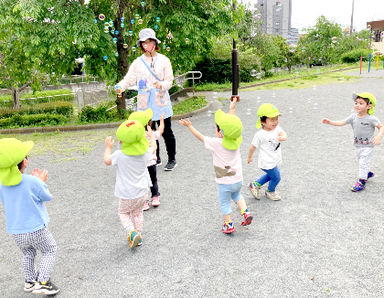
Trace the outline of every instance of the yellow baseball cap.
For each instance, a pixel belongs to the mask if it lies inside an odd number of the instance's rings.
[[[376,100],[375,96],[371,93],[365,92],[361,92],[363,93],[354,93],[353,96],[353,100],[355,100],[359,97],[361,98],[368,99],[370,103],[372,106],[368,111],[369,116],[374,114],[374,108],[376,104]]]
[[[22,179],[22,175],[17,166],[27,155],[35,144],[31,141],[23,142],[18,140],[14,138],[4,138],[0,140],[0,181],[2,185],[7,186],[11,186],[16,185],[20,183]]]
[[[215,122],[220,128],[223,132],[223,147],[229,150],[237,150],[242,142],[242,131],[243,127],[240,118],[235,115],[226,113],[219,109],[215,114]]]
[[[263,103],[259,108],[257,112],[258,119],[257,120],[256,127],[258,130],[261,126],[261,117],[265,116],[269,118],[272,118],[277,116],[281,114],[280,113],[276,107],[272,104],[268,103]]]
[[[147,110],[143,111],[138,111],[131,113],[129,117],[128,116],[128,120],[136,120],[138,121],[145,127],[152,118],[153,116],[153,112],[149,107]]]
[[[146,135],[145,130],[143,126],[139,121],[135,120],[127,120],[121,124],[117,130],[116,135],[118,139],[122,142],[122,152],[127,155],[131,155],[136,156],[145,154],[149,147],[149,143],[145,135]]]

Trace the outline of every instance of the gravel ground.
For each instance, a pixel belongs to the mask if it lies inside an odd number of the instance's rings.
[[[129,249],[126,236],[117,216],[117,199],[113,196],[115,168],[103,165],[104,144],[102,139],[94,150],[76,159],[53,163],[50,155],[35,156],[31,159],[29,173],[33,167],[46,167],[49,171],[48,185],[54,197],[53,201],[46,204],[51,220],[49,227],[58,245],[57,257],[52,279],[61,289],[60,297],[237,297],[242,296],[265,297],[384,297],[384,267],[383,192],[384,162],[383,145],[376,148],[372,161],[376,176],[369,182],[366,190],[360,193],[352,193],[348,188],[355,182],[358,172],[356,155],[352,143],[352,131],[350,127],[332,127],[321,124],[321,118],[344,119],[350,114],[353,107],[351,92],[368,90],[377,96],[376,114],[384,123],[384,72],[375,71],[354,82],[338,83],[298,90],[288,89],[280,90],[242,91],[237,111],[244,124],[243,141],[241,148],[245,184],[261,174],[256,162],[246,165],[247,150],[255,132],[257,107],[264,102],[274,103],[282,113],[280,124],[288,134],[288,141],[282,144],[283,160],[281,167],[282,180],[278,187],[283,200],[274,202],[262,197],[260,201],[253,199],[245,185],[242,192],[255,221],[249,227],[241,227],[239,213],[233,204],[233,217],[236,231],[232,236],[220,233],[222,219],[217,198],[211,156],[201,143],[186,129],[173,122],[174,131],[177,137],[178,167],[172,172],[164,172],[161,165],[158,174],[161,202],[160,206],[145,213],[143,246],[133,250]],[[0,207],[1,240],[0,245],[0,297],[27,297],[32,294],[23,294],[23,273],[20,265],[21,253],[16,247],[11,236],[6,234],[4,212]],[[204,134],[215,136],[214,114],[205,112],[192,118],[192,124]],[[212,98],[229,97],[229,93],[212,93]],[[210,110],[214,111],[222,105],[215,102]],[[165,148],[161,143],[162,157],[166,159]],[[228,111],[228,103],[223,109]]]

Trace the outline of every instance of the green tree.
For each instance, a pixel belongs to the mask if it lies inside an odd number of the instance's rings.
[[[94,46],[92,40],[98,36],[94,36],[95,27],[93,23],[88,26],[83,26],[84,23],[90,23],[93,19],[92,12],[79,2],[58,0],[54,1],[44,1],[40,0],[22,1],[0,0],[0,25],[1,29],[0,34],[0,84],[4,87],[12,89],[14,108],[20,107],[19,93],[29,85],[35,90],[41,88],[42,81],[53,81],[64,74],[71,73],[74,67],[76,50]]]

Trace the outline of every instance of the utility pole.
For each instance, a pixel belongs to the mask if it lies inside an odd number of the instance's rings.
[[[234,38],[233,40],[232,59],[232,93],[231,100],[235,98],[239,102],[240,98],[238,94],[239,82],[239,71],[238,56],[238,52],[236,48],[236,42]],[[236,0],[233,0],[233,6],[233,10],[236,11],[236,5],[234,2]]]
[[[350,31],[350,35],[352,35],[353,31],[353,23],[354,9],[354,0],[352,0],[352,7],[351,22]]]

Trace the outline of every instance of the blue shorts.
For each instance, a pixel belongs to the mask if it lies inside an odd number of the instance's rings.
[[[232,184],[217,184],[218,186],[218,194],[219,202],[222,214],[224,215],[228,215],[232,212],[230,204],[230,200],[232,197],[232,199],[235,203],[239,201],[242,197],[241,195],[242,181],[240,181],[240,182]]]

